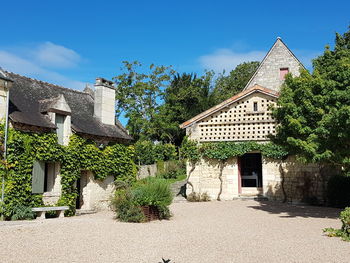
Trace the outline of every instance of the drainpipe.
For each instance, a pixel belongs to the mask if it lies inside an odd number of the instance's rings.
[[[3,157],[4,163],[6,166],[7,158],[7,142],[8,138],[9,112],[9,106],[10,98],[9,100],[10,94],[10,90],[8,86],[8,81],[5,81],[5,89],[7,89],[6,111],[5,120],[5,129],[4,148],[4,152]],[[2,177],[2,183],[1,200],[2,204],[4,201],[5,181],[5,177],[7,174],[7,168],[5,168],[5,172]],[[3,220],[3,215],[1,215],[1,220]]]

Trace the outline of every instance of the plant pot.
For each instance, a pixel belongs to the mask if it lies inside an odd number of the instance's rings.
[[[155,206],[141,206],[142,213],[143,213],[147,222],[150,221],[155,220],[159,220],[159,212],[157,207]]]

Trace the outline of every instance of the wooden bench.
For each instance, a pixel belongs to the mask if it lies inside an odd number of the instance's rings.
[[[32,211],[36,213],[37,215],[37,219],[45,219],[45,213],[49,211],[57,211],[57,214],[59,218],[63,218],[64,216],[64,211],[69,210],[69,207],[67,206],[61,206],[59,207],[38,207],[32,208]]]
[[[255,180],[256,186],[256,187],[260,187],[258,185],[258,177],[257,173],[254,173],[250,175],[245,175],[241,177],[241,179],[246,180]]]

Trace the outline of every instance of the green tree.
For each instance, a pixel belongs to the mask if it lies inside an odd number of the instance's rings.
[[[252,62],[245,62],[240,64],[226,76],[224,72],[217,78],[213,92],[214,103],[217,104],[229,98],[242,91],[245,86],[254,73],[257,69],[260,62],[254,61]]]
[[[327,46],[324,53],[313,61],[314,70],[312,74],[303,69],[300,76],[294,78],[290,75],[287,76],[285,84],[282,88],[280,97],[278,101],[278,106],[274,111],[274,115],[279,124],[275,141],[280,144],[285,146],[290,153],[295,154],[307,162],[328,163],[340,166],[349,171],[350,165],[350,30],[343,35],[336,34],[335,46],[333,51]]]
[[[142,64],[136,61],[132,62],[123,61],[124,67],[122,68],[125,72],[115,77],[114,77],[117,87],[116,95],[117,105],[116,113],[119,117],[123,112],[128,119],[127,128],[135,140],[142,139],[149,139],[154,132],[152,130],[152,123],[158,110],[163,98],[164,92],[170,81],[174,72],[170,66],[156,66],[152,63],[148,69],[142,68]]]
[[[177,144],[175,145],[180,145],[185,134],[185,131],[179,128],[180,124],[212,106],[210,91],[211,91],[211,85],[213,73],[211,72],[206,72],[206,74],[200,77],[198,77],[194,74],[183,73],[182,75],[178,74],[174,75],[170,85],[166,88],[164,96],[164,104],[160,106],[158,114],[153,125],[155,133],[153,137],[164,142],[169,142]]]

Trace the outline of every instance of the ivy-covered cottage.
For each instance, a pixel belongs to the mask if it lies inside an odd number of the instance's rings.
[[[214,200],[221,192],[221,199],[228,200],[239,197],[254,196],[262,196],[274,199],[282,199],[286,194],[289,200],[298,201],[304,201],[311,198],[317,198],[322,199],[323,191],[320,173],[318,165],[298,163],[293,156],[288,156],[284,161],[271,158],[271,151],[261,150],[264,146],[258,147],[256,146],[269,143],[269,135],[275,134],[276,123],[271,112],[271,106],[275,106],[279,96],[279,91],[286,74],[290,73],[295,76],[299,76],[299,70],[304,67],[301,63],[281,39],[277,38],[275,43],[261,62],[258,68],[241,92],[185,122],[179,127],[186,129],[186,133],[190,140],[194,140],[203,145],[218,142],[234,142],[241,145],[240,152],[244,148],[248,150],[244,155],[240,155],[237,149],[237,155],[225,161],[224,166],[221,170],[219,159],[211,158],[204,158],[220,154],[221,153],[208,154],[200,159],[197,163],[189,163],[187,169],[189,176],[188,194],[193,191],[200,193],[207,192]]]
[[[8,173],[5,185],[5,203],[10,206],[14,203],[23,203],[28,206],[64,204],[76,209],[89,210],[107,208],[110,198],[115,186],[114,181],[118,179],[124,180],[135,175],[135,168],[132,159],[133,150],[126,145],[132,140],[126,130],[115,117],[115,90],[112,82],[101,78],[96,78],[95,89],[87,88],[83,91],[79,91],[66,88],[1,70],[0,79],[4,81],[0,83],[0,118],[4,119],[7,106],[6,102],[9,89],[9,111],[10,131],[8,153]],[[5,83],[5,79],[13,83],[9,88],[1,83]]]

